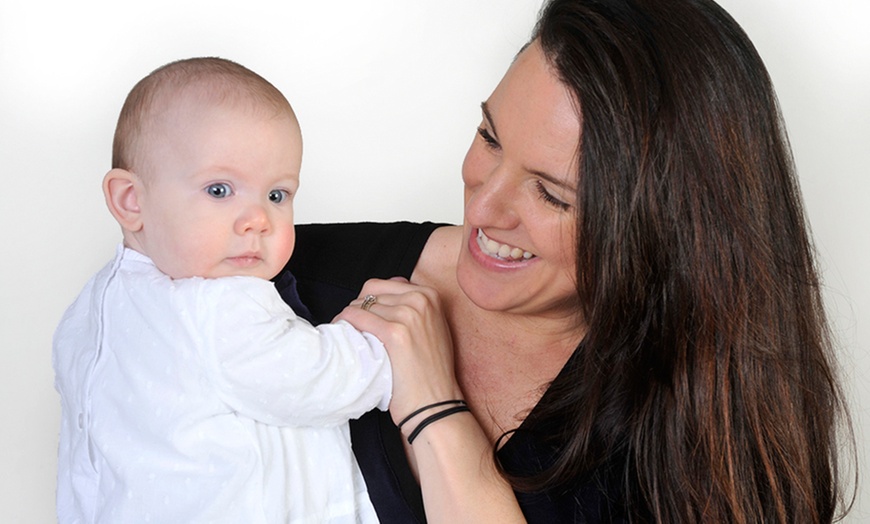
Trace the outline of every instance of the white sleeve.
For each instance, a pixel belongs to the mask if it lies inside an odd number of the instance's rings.
[[[281,299],[271,282],[251,277],[229,277],[219,279],[197,280],[194,309],[190,317],[200,342],[199,352],[208,371],[207,375],[224,402],[240,414],[271,425],[328,426],[341,424],[376,407],[385,410],[391,400],[392,376],[388,356],[381,342],[371,334],[359,332],[346,322],[314,326],[297,316]]]

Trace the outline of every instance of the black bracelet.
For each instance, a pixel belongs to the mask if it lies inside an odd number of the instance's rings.
[[[437,407],[445,405],[454,404],[466,405],[466,400],[447,400],[439,402],[424,406],[416,410],[404,418],[397,426],[401,431],[402,426],[410,420],[415,416],[427,410]]]
[[[428,417],[422,421],[420,423],[407,438],[408,443],[411,445],[416,438],[424,428],[434,422],[453,414],[463,412],[470,412],[469,408],[465,405],[461,405],[456,407],[447,409],[439,412]]]

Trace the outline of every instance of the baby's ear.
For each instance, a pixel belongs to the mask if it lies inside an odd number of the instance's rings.
[[[105,175],[102,186],[106,203],[111,213],[124,229],[131,232],[138,232],[142,227],[141,210],[139,200],[139,194],[142,190],[142,183],[135,174],[123,169],[114,168]]]

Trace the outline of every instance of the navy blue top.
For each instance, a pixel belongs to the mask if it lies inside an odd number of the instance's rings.
[[[316,323],[328,322],[358,295],[364,282],[370,278],[410,277],[425,244],[438,224],[398,222],[392,223],[321,224],[296,226],[297,238],[294,254],[284,273],[275,278],[276,286],[287,302],[297,308],[299,298],[308,307],[304,314]],[[375,410],[350,424],[353,449],[365,479],[373,505],[382,523],[389,524],[426,523],[420,487],[413,476],[404,451],[399,430],[395,427],[389,414]],[[624,522],[619,485],[611,475],[596,474],[568,485],[537,493],[517,493],[519,504],[529,522],[549,524],[563,522],[589,523],[602,522]],[[557,449],[544,441],[549,429],[533,422],[533,410],[525,421],[498,452],[499,463],[511,474],[526,475],[540,471],[553,461]],[[573,357],[561,372],[572,367]]]

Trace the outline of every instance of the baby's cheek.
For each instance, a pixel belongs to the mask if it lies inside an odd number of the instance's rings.
[[[276,245],[276,251],[279,255],[282,267],[291,257],[295,247],[295,228],[291,225],[278,232],[275,239]]]

